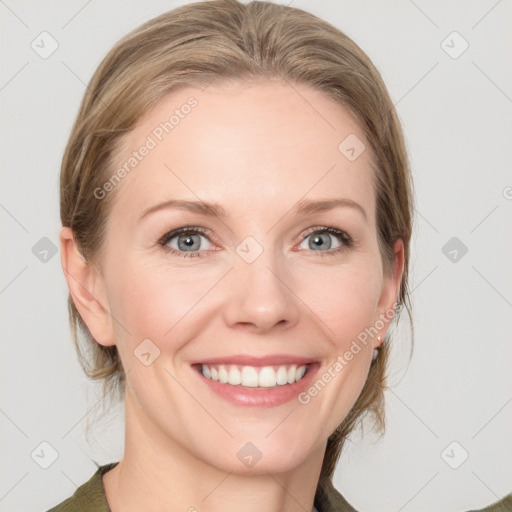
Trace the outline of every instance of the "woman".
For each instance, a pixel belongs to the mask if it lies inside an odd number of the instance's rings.
[[[332,477],[345,439],[366,413],[374,416],[377,426],[383,428],[383,396],[391,325],[404,306],[409,311],[408,270],[412,217],[411,177],[402,132],[390,97],[377,70],[359,47],[339,30],[303,11],[258,1],[243,5],[234,0],[220,0],[186,5],[150,21],[123,38],[106,57],[90,82],[64,154],[61,176],[61,260],[70,292],[69,307],[75,340],[87,375],[104,382],[106,395],[118,391],[124,396],[126,413],[125,453],[121,461],[104,466],[68,500],[52,510],[221,510],[316,511],[354,510],[332,485]],[[84,335],[85,347],[78,343],[78,331]]]

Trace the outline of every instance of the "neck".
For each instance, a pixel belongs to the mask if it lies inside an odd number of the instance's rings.
[[[220,469],[202,459],[199,454],[193,454],[193,446],[184,446],[169,437],[144,414],[133,395],[128,393],[125,399],[126,422],[125,433],[125,453],[118,465],[104,475],[103,480],[107,500],[112,512],[127,512],[145,510],[159,511],[176,510],[191,512],[239,512],[242,504],[244,512],[254,512],[263,510],[271,512],[310,512],[313,508],[314,497],[320,473],[325,447],[321,446],[300,465],[286,472],[252,472],[244,474]]]

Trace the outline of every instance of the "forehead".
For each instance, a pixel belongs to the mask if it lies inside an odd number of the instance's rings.
[[[207,87],[203,90],[193,87],[182,87],[168,94],[140,119],[136,126],[125,138],[115,157],[113,172],[124,167],[127,171],[117,187],[115,204],[130,206],[128,215],[132,215],[157,202],[175,198],[201,199],[223,203],[238,200],[241,208],[265,202],[295,202],[305,196],[309,198],[343,196],[360,202],[370,214],[373,210],[373,175],[370,150],[360,126],[345,108],[322,92],[308,86],[271,81],[257,84],[235,83]]]

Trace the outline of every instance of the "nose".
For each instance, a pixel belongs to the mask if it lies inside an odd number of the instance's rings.
[[[225,322],[232,328],[257,333],[266,333],[274,329],[285,330],[297,324],[300,314],[300,300],[294,292],[292,276],[288,269],[282,264],[278,265],[276,259],[266,255],[266,250],[256,261],[249,263],[239,259],[229,277],[230,281],[227,285],[228,289],[228,300],[223,309]]]

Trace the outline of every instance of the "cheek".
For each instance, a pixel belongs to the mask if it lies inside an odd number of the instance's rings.
[[[211,264],[197,265],[193,268],[177,265],[170,265],[165,259],[149,263],[143,259],[125,258],[111,267],[109,289],[113,291],[109,297],[110,311],[118,324],[118,334],[124,337],[128,331],[133,337],[132,343],[136,343],[145,338],[163,340],[185,318],[194,317],[211,302],[218,304],[224,302],[218,289],[213,289],[226,269]],[[327,336],[338,344],[343,344],[355,337],[373,322],[380,293],[382,274],[378,262],[369,257],[360,257],[346,265],[323,265],[310,262],[298,266],[287,275],[296,296],[290,299],[300,302],[304,314],[325,327]]]
[[[382,282],[382,275],[379,264],[370,259],[362,258],[357,264],[341,266],[337,268],[315,269],[315,271],[301,277],[301,291],[300,296],[304,302],[324,322],[327,336],[342,348],[348,342],[357,337],[359,333],[372,324],[376,314]]]
[[[110,302],[113,316],[123,328],[117,327],[116,340],[124,340],[129,332],[130,345],[137,344],[146,338],[153,340],[161,347],[172,342],[174,328],[181,325],[182,320],[192,318],[201,301],[218,278],[215,269],[186,270],[169,264],[164,260],[150,263],[142,259],[125,260],[112,269],[109,287],[113,291]]]
[[[307,406],[311,416],[326,418],[324,425],[325,432],[329,435],[341,422],[352,408],[362,390],[367,379],[373,346],[371,339],[366,330],[372,326],[376,317],[376,312],[382,281],[380,266],[372,259],[361,258],[356,264],[341,266],[335,271],[331,268],[315,272],[303,277],[301,298],[319,318],[317,325],[321,325],[326,339],[330,344],[328,357],[323,367],[313,383],[299,398],[299,402]]]

